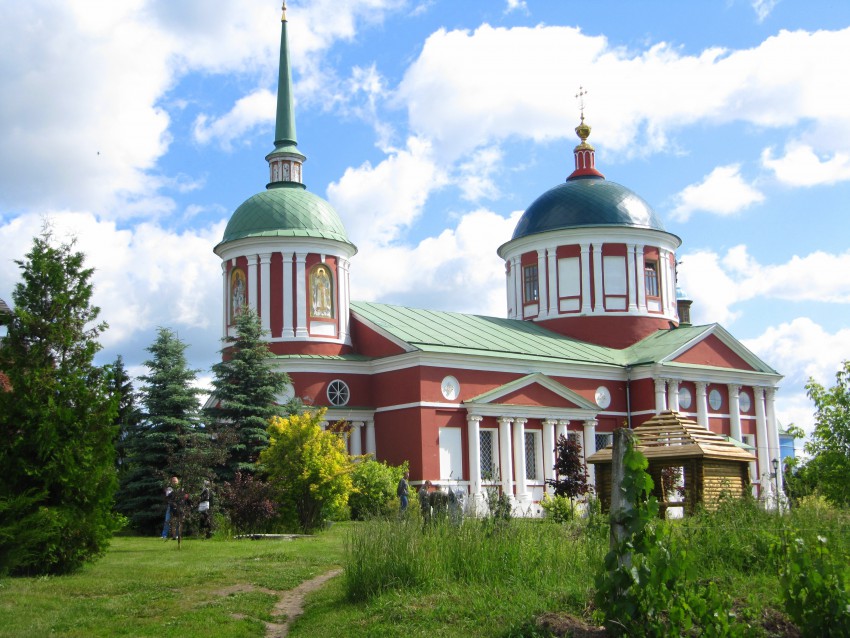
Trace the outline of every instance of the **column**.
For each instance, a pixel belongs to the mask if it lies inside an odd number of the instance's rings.
[[[248,255],[247,258],[248,273],[247,271],[248,289],[248,306],[252,311],[257,312],[258,289],[257,266],[257,255]]]
[[[337,297],[336,316],[338,320],[340,340],[344,342],[348,341],[349,333],[349,327],[348,322],[349,318],[350,302],[349,265],[349,261],[341,257],[337,260]]]
[[[521,257],[519,256],[513,258],[512,268],[514,285],[514,292],[516,300],[516,318],[521,320],[524,316],[524,305]]]
[[[667,403],[666,394],[666,390],[667,380],[662,378],[655,378],[655,408],[656,414],[660,414],[661,412],[665,411]]]
[[[659,292],[661,296],[661,310],[663,315],[667,315],[669,311],[669,298],[668,283],[670,276],[668,271],[669,263],[668,252],[659,248],[659,258],[658,262],[659,278]]]
[[[637,276],[637,283],[636,287],[637,297],[638,312],[643,313],[647,313],[646,297],[645,274],[645,266],[644,245],[637,244],[635,248]]]
[[[668,403],[668,409],[672,412],[679,412],[679,380],[668,380],[668,391],[667,395]]]
[[[568,428],[570,421],[566,419],[559,419],[557,422],[556,439],[563,435],[566,438],[568,434]]]
[[[637,281],[635,274],[635,244],[627,244],[627,250],[626,259],[627,263],[628,299],[628,312],[632,313],[637,312],[637,299],[636,295]]]
[[[553,480],[555,477],[554,471],[555,449],[556,442],[555,439],[555,428],[557,424],[557,419],[543,419],[542,424],[543,465],[544,485],[544,491],[549,491],[549,485],[545,481]]]
[[[324,420],[319,423],[321,431],[322,430],[326,430],[329,424],[330,423],[326,420]]]
[[[698,381],[695,383],[696,389],[697,423],[706,429],[709,429],[707,397],[707,383]]]
[[[362,454],[361,433],[361,429],[363,425],[363,422],[350,422],[350,447],[352,456],[359,456]]]
[[[778,482],[779,490],[783,490],[783,478],[782,471],[783,469],[779,439],[778,425],[776,420],[775,409],[775,398],[776,388],[770,387],[765,389],[766,405],[766,414],[767,428],[769,443],[769,456],[771,463],[774,458],[780,461],[778,468]]]
[[[262,329],[266,332],[270,332],[270,299],[271,295],[270,276],[270,267],[271,253],[264,253],[259,255],[260,259],[260,279],[261,283],[260,306],[260,316]]]
[[[292,287],[293,277],[293,253],[282,252],[283,274],[282,289],[283,311],[283,325],[282,338],[294,338],[293,313],[293,291]]]
[[[547,247],[548,259],[548,279],[549,301],[549,316],[555,316],[560,313],[558,301],[557,267],[556,256],[556,247]]]
[[[768,437],[763,387],[754,387],[754,399],[756,411],[757,448],[758,468],[758,475],[761,482],[760,495],[764,495],[767,488],[763,481],[770,480],[769,476],[772,471],[771,460],[769,453],[769,435]]]
[[[306,262],[306,253],[300,252],[295,253],[296,261],[296,281],[295,290],[296,312],[297,313],[295,338],[308,338],[307,315]]]
[[[728,384],[728,388],[730,419],[730,436],[737,441],[742,441],[741,424],[740,401],[740,392],[741,386],[736,384]]]
[[[589,314],[592,312],[591,301],[590,276],[590,245],[583,242],[580,246],[580,263],[582,284],[581,289],[582,297],[581,314]]]
[[[593,252],[594,293],[594,297],[593,312],[597,314],[604,312],[603,284],[602,263],[602,244],[593,244]]]
[[[546,317],[549,313],[548,305],[547,282],[547,273],[545,252],[545,248],[538,250],[538,260],[537,264],[538,268],[538,317]]]
[[[376,449],[375,426],[374,419],[371,419],[366,422],[366,453],[372,456],[373,461],[376,456]]]
[[[514,419],[513,434],[513,446],[516,488],[516,493],[517,499],[524,503],[530,500],[527,488],[526,467],[525,440],[525,424],[528,419],[520,418]]]
[[[501,417],[498,419],[499,427],[500,473],[503,492],[508,497],[513,497],[513,475],[511,433],[511,424],[514,420],[510,417]]]
[[[508,318],[517,318],[516,307],[517,309],[515,290],[513,285],[514,269],[513,260],[508,260],[506,264],[505,273],[507,300]]]
[[[594,419],[589,419],[584,422],[584,437],[583,446],[585,454],[585,460],[596,451],[596,442],[595,437],[596,433],[595,429],[598,421]],[[587,464],[588,480],[589,484],[595,486],[595,469],[593,465]]]
[[[471,497],[476,498],[481,492],[481,470],[480,447],[480,423],[483,417],[476,415],[467,415],[467,425],[469,456],[469,469],[470,491]]]

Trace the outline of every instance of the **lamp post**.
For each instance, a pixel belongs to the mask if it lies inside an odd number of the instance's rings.
[[[780,511],[781,507],[781,504],[779,488],[780,483],[779,480],[779,475],[778,471],[779,467],[779,461],[776,457],[772,460],[772,464],[774,471],[772,477],[775,481],[776,493],[776,501],[777,511]]]

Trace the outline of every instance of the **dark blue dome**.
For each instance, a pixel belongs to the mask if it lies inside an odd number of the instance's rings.
[[[512,240],[544,232],[577,227],[606,226],[628,226],[665,231],[661,221],[646,201],[626,187],[598,176],[582,176],[572,178],[544,193],[531,204],[520,219],[512,236]]]

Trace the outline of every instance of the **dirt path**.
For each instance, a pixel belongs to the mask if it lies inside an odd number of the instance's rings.
[[[303,605],[305,597],[318,589],[329,580],[339,575],[343,570],[337,569],[322,574],[302,583],[297,587],[283,593],[279,601],[274,607],[273,616],[286,616],[284,623],[266,623],[266,638],[282,638],[288,635],[289,629],[292,622],[303,613]]]

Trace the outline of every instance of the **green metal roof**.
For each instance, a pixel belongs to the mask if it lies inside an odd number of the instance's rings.
[[[249,237],[309,237],[330,239],[350,244],[345,229],[339,216],[329,203],[306,190],[302,184],[291,182],[277,182],[261,193],[255,194],[238,207],[228,223],[221,243]]]
[[[576,340],[550,331],[533,322],[468,314],[420,309],[368,302],[353,302],[351,306],[353,313],[420,351],[437,353],[475,355],[543,361],[571,361],[583,363],[620,366],[624,363],[621,351]]]
[[[599,226],[629,226],[665,231],[661,221],[646,201],[626,187],[598,176],[582,176],[570,179],[544,193],[530,205],[518,222],[512,237],[514,239],[549,231],[576,227]]]

